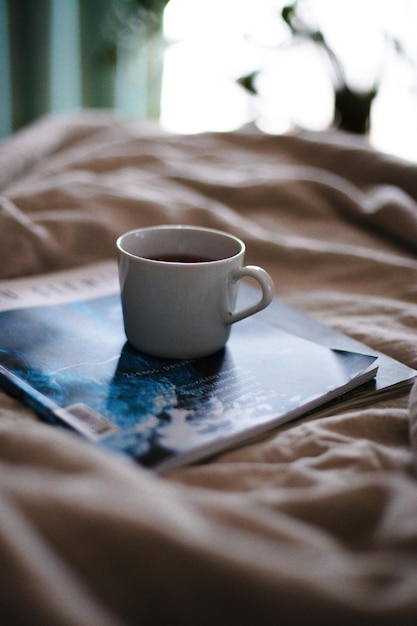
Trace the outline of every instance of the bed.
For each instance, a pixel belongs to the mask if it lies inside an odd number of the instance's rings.
[[[299,419],[258,440],[220,454],[216,458],[160,476],[40,421],[34,412],[0,391],[0,612],[2,625],[126,626],[132,624],[267,624],[409,625],[417,623],[417,392],[347,410],[334,409],[325,417]],[[264,266],[274,279],[277,297],[286,303],[415,369],[417,363],[417,165],[374,150],[365,139],[336,132],[295,132],[274,137],[249,126],[234,132],[179,136],[147,123],[127,121],[103,111],[80,111],[69,115],[44,117],[0,145],[0,277],[6,279],[38,275],[115,257],[115,237],[128,230],[153,224],[184,223],[220,228],[246,240],[248,262]]]

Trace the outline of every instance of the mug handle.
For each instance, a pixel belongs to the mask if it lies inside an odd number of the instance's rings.
[[[257,303],[240,311],[233,313],[229,312],[226,320],[226,324],[231,324],[241,320],[260,311],[268,306],[272,300],[274,293],[274,285],[271,277],[263,268],[256,266],[249,265],[233,270],[230,275],[229,279],[232,285],[244,277],[249,277],[255,279],[262,289],[262,297]]]

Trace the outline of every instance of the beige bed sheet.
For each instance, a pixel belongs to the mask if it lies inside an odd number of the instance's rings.
[[[417,445],[417,395],[407,396],[319,419],[304,419],[280,428],[265,439],[228,452],[209,463],[178,470],[163,478],[40,422],[29,409],[0,392],[0,622],[6,625],[101,626],[161,624],[284,625],[327,624],[406,625],[417,624],[417,486],[415,468]],[[115,256],[115,237],[127,229],[158,223],[189,223],[222,228],[246,239],[248,261],[265,266],[274,278],[278,297],[326,323],[416,368],[417,362],[417,165],[372,151],[365,140],[331,132],[268,136],[250,127],[232,133],[174,136],[148,125],[125,122],[103,112],[92,111],[42,120],[0,145],[0,278],[38,274]]]

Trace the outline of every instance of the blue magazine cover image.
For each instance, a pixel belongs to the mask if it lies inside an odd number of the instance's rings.
[[[335,351],[287,332],[269,323],[259,314],[235,325],[226,348],[211,356],[200,359],[170,360],[152,357],[136,351],[125,340],[119,294],[89,300],[0,311],[0,376],[3,387],[23,400],[49,421],[66,425],[114,450],[127,454],[146,466],[174,467],[200,458],[269,429],[333,398],[343,388],[353,386],[356,378],[368,370],[375,357],[353,352]]]

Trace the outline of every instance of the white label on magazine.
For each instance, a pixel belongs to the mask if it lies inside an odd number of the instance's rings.
[[[118,426],[83,403],[77,403],[54,411],[55,415],[78,432],[91,440],[98,440],[108,436],[113,433],[119,430]]]
[[[73,301],[91,299],[117,293],[119,287],[117,265],[113,260],[70,270],[20,279],[0,281],[0,311],[4,311],[27,307],[60,304]]]

